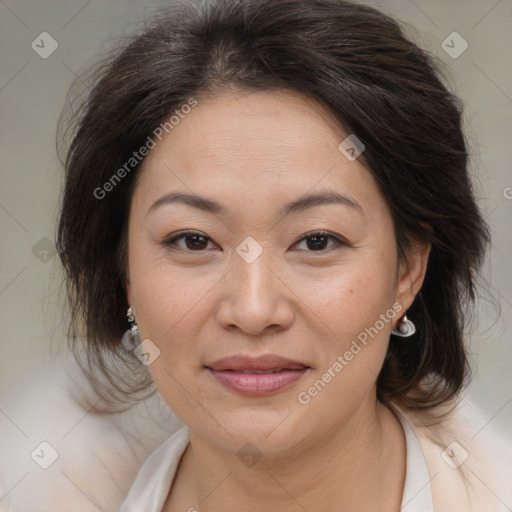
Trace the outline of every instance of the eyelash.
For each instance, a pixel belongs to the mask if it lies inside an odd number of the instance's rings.
[[[161,245],[172,250],[181,250],[185,252],[204,252],[205,248],[197,251],[186,249],[182,249],[175,246],[172,247],[176,242],[189,236],[193,236],[195,235],[200,236],[206,239],[207,243],[212,240],[201,232],[193,231],[184,231],[169,239],[164,240]],[[334,248],[346,247],[350,245],[338,237],[324,230],[319,230],[317,231],[309,232],[293,244],[296,245],[301,242],[315,236],[324,236],[335,241],[335,245],[339,246]],[[325,253],[334,247],[333,246],[317,251],[305,251],[313,253],[316,252]]]

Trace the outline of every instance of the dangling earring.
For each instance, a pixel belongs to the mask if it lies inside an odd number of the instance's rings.
[[[405,313],[396,328],[392,330],[391,334],[401,337],[408,337],[414,334],[416,331],[415,325],[407,317]]]
[[[126,350],[132,350],[137,347],[140,343],[140,337],[138,329],[138,325],[135,318],[133,311],[133,307],[131,305],[127,311],[126,317],[129,325],[129,327],[125,332],[122,337],[122,344]]]
[[[132,334],[135,334],[138,330],[138,325],[136,321],[135,317],[133,313],[133,308],[134,307],[130,306],[127,311],[127,320],[129,324]]]

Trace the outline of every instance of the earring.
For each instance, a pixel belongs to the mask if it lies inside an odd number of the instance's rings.
[[[134,334],[138,331],[138,325],[135,318],[133,311],[133,307],[131,306],[130,306],[127,311],[127,320],[129,324],[131,332]]]
[[[133,311],[133,307],[131,305],[127,311],[126,317],[129,325],[129,328],[125,332],[122,337],[122,344],[126,350],[130,351],[137,347],[140,343],[140,337],[138,329],[138,325],[135,318]]]
[[[415,325],[407,317],[405,313],[396,328],[392,330],[391,334],[401,337],[408,337],[414,334],[416,331]]]

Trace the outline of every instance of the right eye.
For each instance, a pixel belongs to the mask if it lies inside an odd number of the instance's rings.
[[[162,245],[167,248],[193,252],[200,252],[206,249],[209,242],[213,243],[210,238],[200,232],[192,231],[185,231],[163,241]]]

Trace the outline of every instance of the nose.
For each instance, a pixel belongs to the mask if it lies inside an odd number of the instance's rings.
[[[254,335],[262,335],[288,328],[292,324],[294,316],[293,293],[287,285],[285,280],[279,271],[273,270],[277,266],[272,264],[272,256],[269,249],[265,249],[255,261],[248,263],[236,254],[234,258],[234,269],[227,275],[220,306],[217,311],[217,319],[223,328],[232,330],[237,328],[246,333]]]

